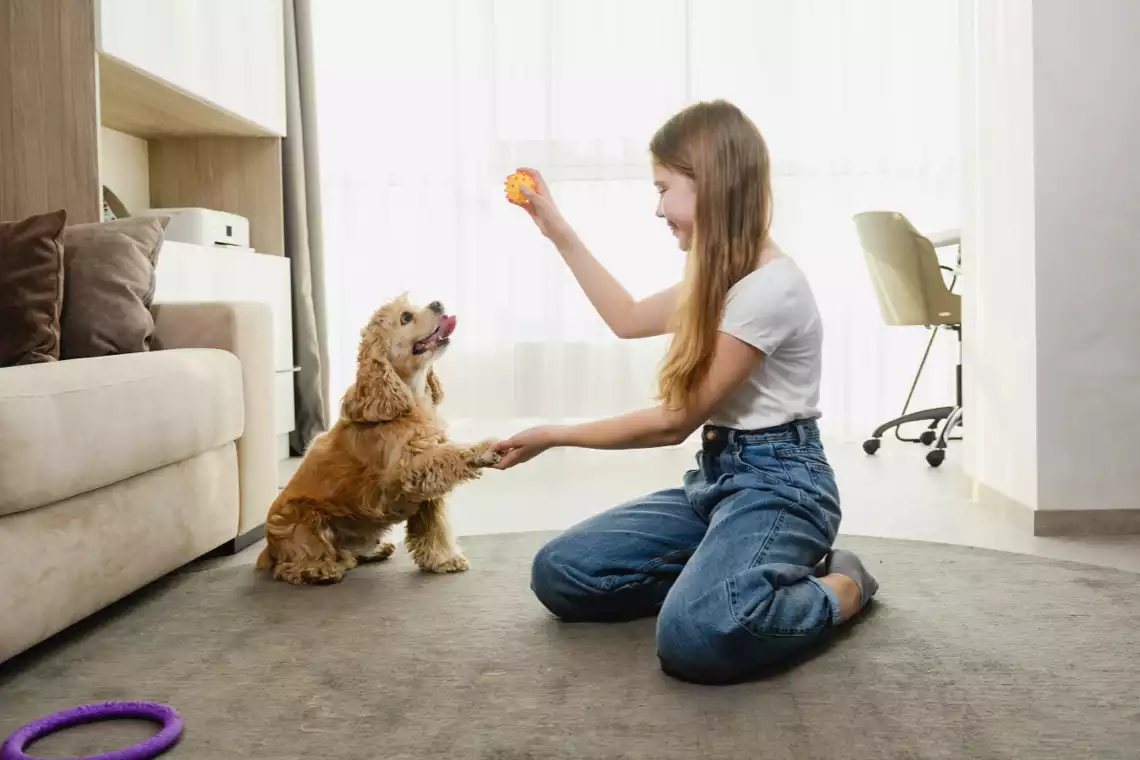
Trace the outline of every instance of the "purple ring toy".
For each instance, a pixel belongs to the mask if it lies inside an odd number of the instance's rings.
[[[129,718],[140,718],[161,723],[163,727],[159,733],[144,742],[122,749],[73,760],[149,760],[166,751],[178,741],[183,729],[183,719],[172,707],[158,703],[136,701],[110,702],[85,705],[58,712],[41,718],[23,727],[9,737],[0,748],[0,760],[39,760],[24,753],[24,749],[28,744],[67,727],[96,721]]]

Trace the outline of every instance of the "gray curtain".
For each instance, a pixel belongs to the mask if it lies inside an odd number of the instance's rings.
[[[294,362],[301,369],[294,375],[296,425],[289,442],[294,454],[303,454],[313,439],[328,428],[327,400],[329,396],[328,353],[324,282],[324,265],[312,49],[310,0],[284,0],[285,22],[287,136],[282,145],[285,235],[286,255],[291,259]]]

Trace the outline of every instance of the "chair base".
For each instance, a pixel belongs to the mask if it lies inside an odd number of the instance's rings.
[[[955,395],[956,403],[952,406],[936,407],[905,414],[880,425],[862,445],[864,452],[869,455],[875,454],[881,446],[881,437],[889,430],[896,429],[896,435],[901,441],[920,443],[926,446],[936,444],[935,448],[927,453],[926,460],[931,467],[938,467],[943,463],[948,442],[962,439],[951,437],[952,431],[962,425],[963,406],[961,348],[962,335],[961,324],[945,326],[956,331],[958,342],[958,360],[955,370]],[[926,421],[930,423],[918,438],[904,438],[897,429],[904,424]],[[937,328],[932,334],[903,409],[905,413],[920,377],[937,332]],[[942,422],[941,432],[936,432]]]
[[[879,426],[871,436],[876,439],[880,438],[888,431],[901,425],[913,422],[931,421],[931,429],[936,428],[938,423],[950,417],[957,408],[953,406],[944,406],[913,412],[891,420]],[[932,437],[930,443],[935,442]]]
[[[927,421],[931,423],[927,430],[923,432],[918,440],[925,445],[931,445],[939,438],[935,431],[941,421],[949,419],[958,407],[946,406],[917,411],[893,419],[881,425],[873,432],[872,437],[863,442],[863,449],[868,454],[874,454],[880,446],[882,436],[888,431],[904,424]]]

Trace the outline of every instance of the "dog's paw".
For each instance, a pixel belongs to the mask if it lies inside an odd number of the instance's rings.
[[[461,554],[458,554],[436,560],[425,561],[420,568],[427,572],[442,574],[461,572],[470,569],[469,561]]]
[[[500,454],[493,450],[489,449],[476,457],[476,464],[480,467],[492,467],[498,464],[502,458]]]
[[[338,583],[343,580],[345,569],[341,566],[334,563],[287,563],[277,566],[275,576],[278,580],[282,580],[294,585],[322,585]]]
[[[389,559],[395,551],[395,545],[390,542],[382,542],[375,547],[371,552],[357,556],[357,560],[362,563],[379,562]]]
[[[501,460],[501,455],[492,448],[496,442],[493,441],[486,441],[472,447],[473,456],[472,460],[475,466],[480,467],[491,467],[498,464]]]

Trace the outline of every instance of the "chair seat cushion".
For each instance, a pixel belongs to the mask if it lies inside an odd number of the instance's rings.
[[[232,353],[215,349],[180,349],[72,360],[0,369],[0,515],[36,508],[189,458],[240,437],[244,427],[241,364]]]

